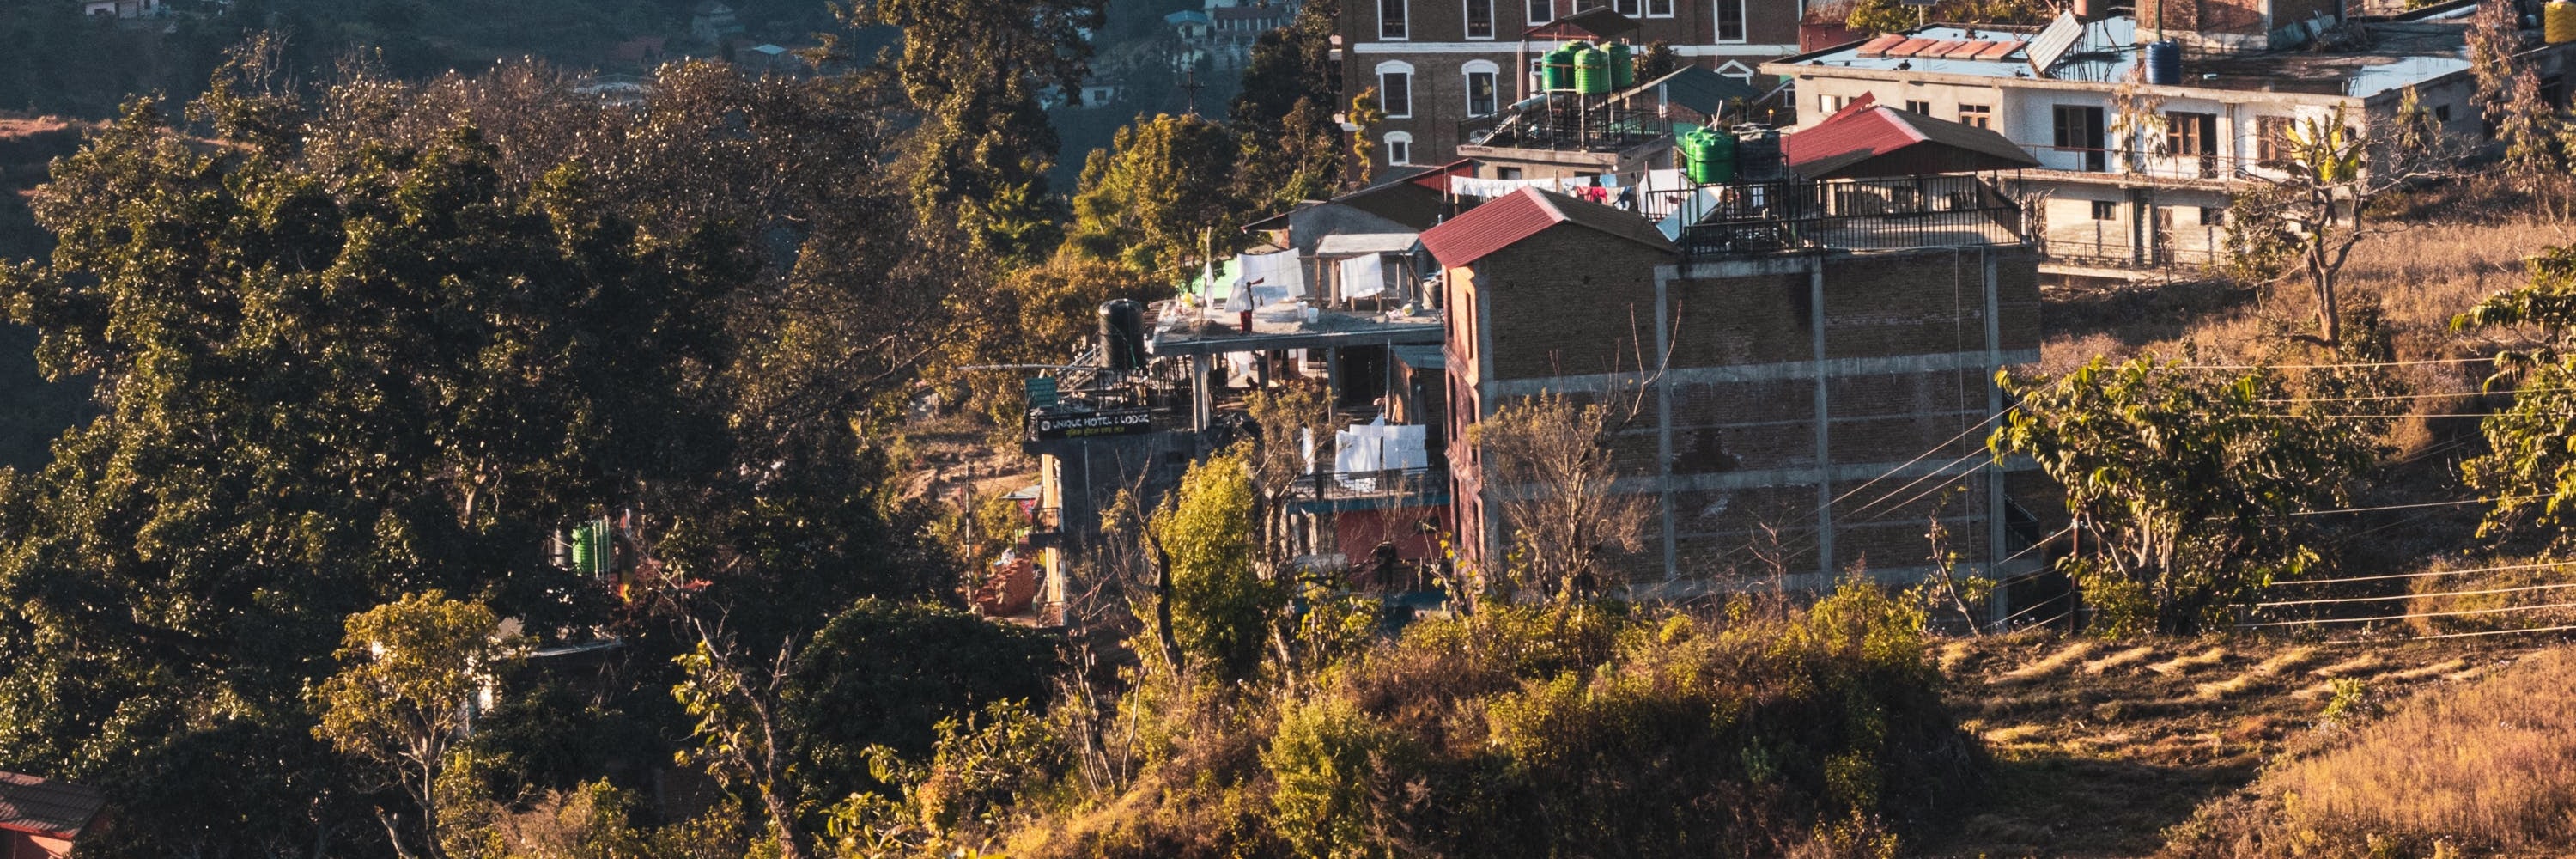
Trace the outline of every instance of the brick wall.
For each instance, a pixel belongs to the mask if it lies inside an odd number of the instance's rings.
[[[1982,426],[1993,402],[1986,296],[1988,271],[1994,279],[1996,348],[2023,361],[2040,341],[2035,256],[2028,248],[1782,257],[1755,262],[1664,269],[1663,295],[1672,354],[1660,380],[1673,401],[1665,411],[1652,390],[1623,394],[1608,388],[1640,363],[1631,352],[1642,337],[1653,355],[1656,255],[1623,251],[1627,243],[1569,226],[1492,255],[1477,266],[1491,331],[1493,383],[1452,388],[1462,397],[1517,395],[1548,387],[1590,402],[1610,392],[1642,419],[1607,440],[1627,488],[1668,498],[1673,574],[1722,583],[1786,568],[1812,584],[1826,540],[1817,528],[1822,497],[1834,497],[1832,563],[1901,570],[1925,567],[1927,523],[1938,515],[1950,530],[1951,549],[1975,561],[1990,557],[1993,473],[1984,467]],[[2054,505],[2053,489],[2012,476],[2004,489],[2034,512]],[[1815,322],[1820,310],[1824,323],[1824,460],[1819,459]],[[1658,578],[1665,572],[1661,531],[1647,553]],[[1462,533],[1487,523],[1461,510]],[[1815,307],[1815,270],[1823,273],[1823,307]],[[1458,485],[1461,500],[1476,498],[1469,480]],[[1909,463],[1911,470],[1870,483]]]

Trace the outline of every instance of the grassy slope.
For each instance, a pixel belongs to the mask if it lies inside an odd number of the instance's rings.
[[[2165,830],[2188,819],[2201,804],[2250,784],[2265,765],[2288,750],[2314,744],[2310,730],[2331,698],[2329,677],[2361,678],[2380,699],[2469,681],[2530,652],[2533,643],[2478,640],[2360,645],[2302,645],[2256,639],[2166,639],[2112,642],[2027,634],[1951,643],[1941,654],[1962,726],[1981,735],[1998,760],[1998,791],[1988,807],[1965,818],[1953,834],[1921,846],[1926,856],[2146,856],[2165,845]]]

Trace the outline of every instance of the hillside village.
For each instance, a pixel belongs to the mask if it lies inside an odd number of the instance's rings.
[[[0,855],[333,857],[2554,856],[2576,851],[2565,501],[2576,495],[2575,3],[2528,0],[1839,0],[880,0],[827,4],[566,0],[513,7],[65,0],[1,16],[0,150],[0,812]]]

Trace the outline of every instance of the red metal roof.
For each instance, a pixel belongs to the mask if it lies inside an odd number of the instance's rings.
[[[105,798],[98,790],[65,782],[47,780],[30,775],[0,771],[0,829],[67,841],[74,840],[104,810]]]
[[[1867,57],[1880,56],[1884,55],[1887,50],[1906,41],[1907,37],[1901,34],[1883,34],[1869,40],[1860,47],[1857,52],[1859,56]]]
[[[1940,40],[1916,37],[1912,37],[1886,51],[1886,56],[1895,57],[1912,57],[1941,44]]]
[[[1898,110],[1858,99],[1852,105],[1812,127],[1785,136],[1782,145],[1790,170],[1807,179],[1851,178],[2015,169],[2038,165],[2034,158],[1994,131]]]
[[[1463,267],[1559,224],[1573,224],[1670,252],[1675,247],[1640,215],[1533,188],[1523,188],[1514,193],[1486,203],[1421,234],[1421,243],[1445,267]]]
[[[1432,167],[1419,174],[1404,180],[1445,194],[1449,191],[1448,179],[1454,176],[1472,177],[1477,162],[1470,158],[1462,158],[1448,163]]]

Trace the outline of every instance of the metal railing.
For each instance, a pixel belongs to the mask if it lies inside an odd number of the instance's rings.
[[[2041,164],[2037,169],[2057,172],[2098,174],[2106,178],[2222,182],[2251,178],[2274,178],[2283,175],[2276,160],[2220,154],[2167,154],[2149,150],[2129,151],[2114,149],[2056,147],[2041,145],[2022,145]]]
[[[1480,146],[1565,151],[1621,151],[1670,137],[1672,122],[1653,108],[1635,108],[1608,101],[1607,96],[1554,93],[1541,102],[1523,107],[1507,106],[1495,114],[1463,120],[1457,126],[1459,139]]]
[[[1765,252],[1814,247],[1872,250],[2021,243],[2027,231],[2023,206],[1979,175],[1930,175],[1895,179],[1755,182],[1646,193],[1643,209],[1685,219],[1680,244],[1692,256]]]
[[[1449,487],[1449,478],[1445,467],[1416,468],[1357,472],[1319,472],[1300,477],[1291,493],[1292,500],[1323,501],[1400,498],[1408,496],[1446,495]]]

